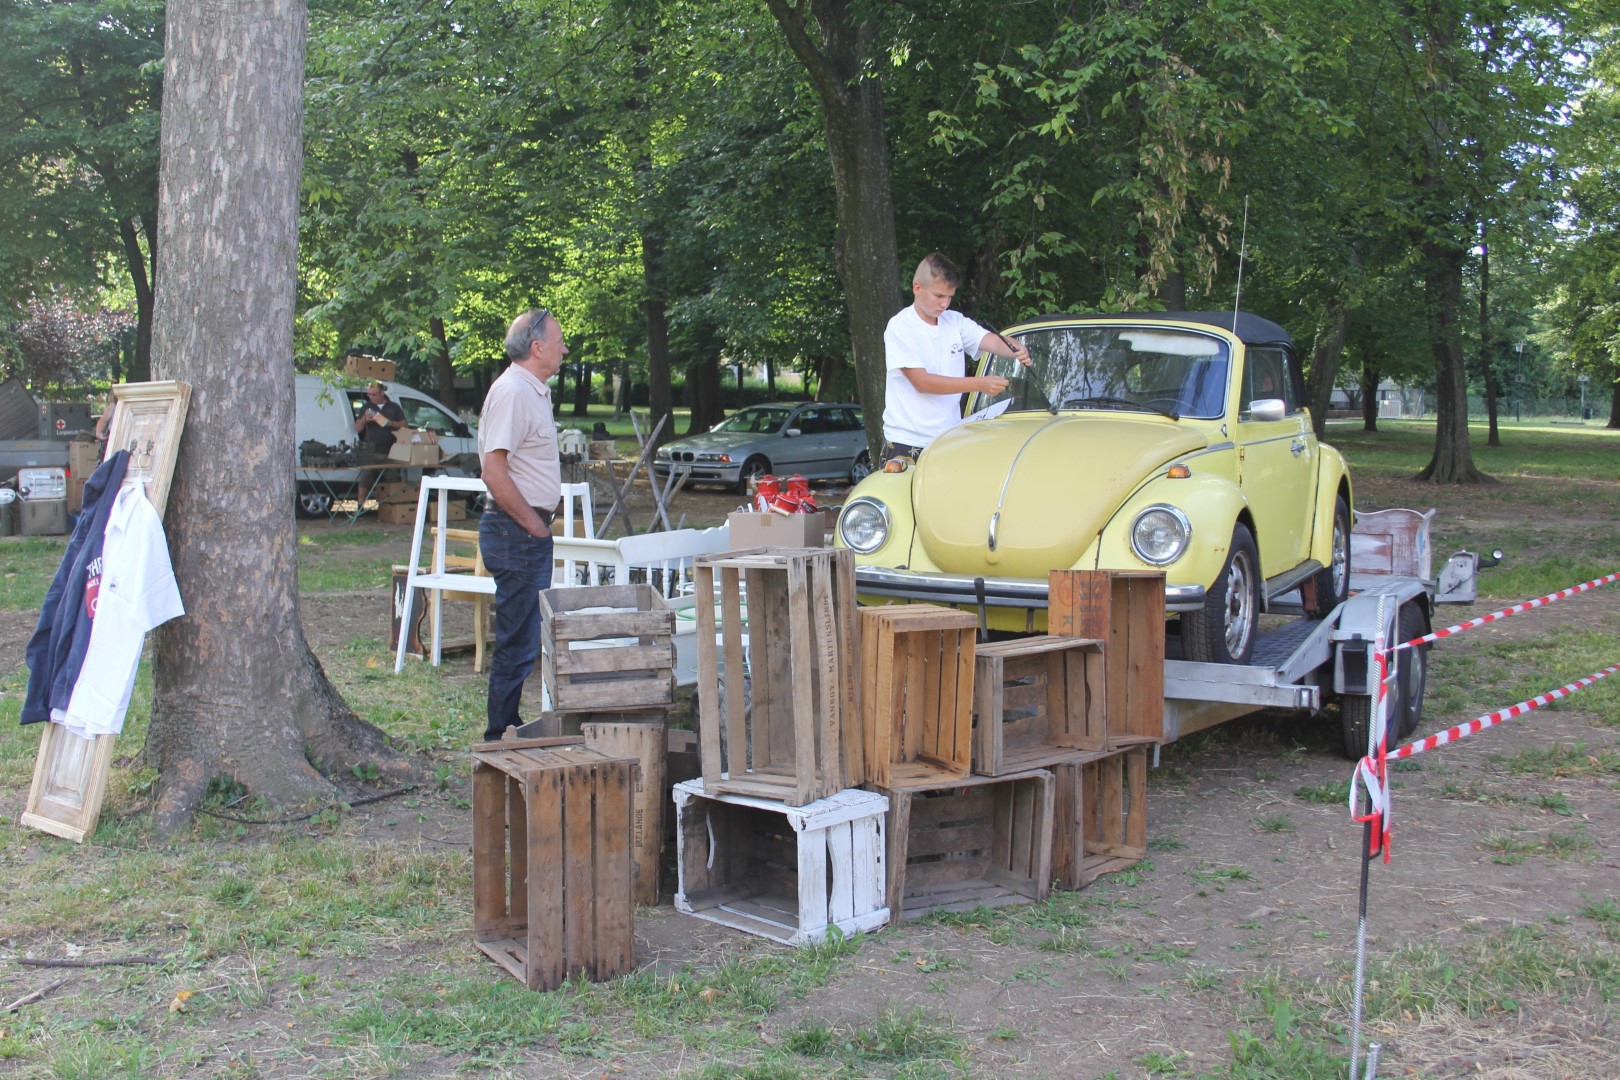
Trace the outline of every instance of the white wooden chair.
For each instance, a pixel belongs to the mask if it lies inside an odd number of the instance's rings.
[[[432,646],[429,661],[436,667],[441,663],[441,644],[443,640],[442,603],[447,594],[460,594],[456,599],[472,599],[477,595],[494,596],[495,584],[493,577],[458,572],[455,559],[446,549],[454,534],[468,531],[433,528],[431,557],[427,569],[423,570],[422,553],[424,534],[432,517],[429,511],[430,498],[437,501],[437,520],[444,520],[452,493],[460,500],[470,493],[483,493],[488,490],[481,479],[464,477],[424,476],[420,485],[418,505],[405,587],[403,611],[410,612],[417,589],[429,590]],[[408,619],[402,619],[396,650],[395,673],[403,669],[410,627]],[[475,566],[482,566],[481,554],[474,554]],[[475,664],[481,661],[480,650],[475,650]]]

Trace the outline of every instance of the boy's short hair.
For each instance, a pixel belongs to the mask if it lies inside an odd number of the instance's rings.
[[[937,281],[953,289],[959,288],[961,281],[961,273],[954,263],[942,253],[933,252],[922,259],[918,265],[914,277],[915,282],[926,286]]]

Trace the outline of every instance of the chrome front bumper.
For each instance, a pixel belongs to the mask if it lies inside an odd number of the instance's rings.
[[[972,577],[858,565],[856,569],[857,592],[867,595],[950,604],[978,605],[981,594],[986,607],[1007,608],[1046,608],[1048,599],[1048,583],[1043,579]],[[1166,612],[1198,611],[1204,606],[1206,590],[1203,586],[1173,586],[1166,584]]]

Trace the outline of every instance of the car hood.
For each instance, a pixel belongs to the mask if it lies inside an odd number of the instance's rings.
[[[1155,470],[1209,444],[1205,431],[1157,417],[1090,414],[1023,414],[961,424],[935,440],[923,457],[913,483],[917,539],[931,562],[943,572],[1045,578],[1051,569],[1072,566],[1127,497]]]
[[[705,432],[673,440],[661,449],[691,451],[695,452],[712,451],[731,451],[742,445],[757,442],[770,436],[741,433],[723,433]]]

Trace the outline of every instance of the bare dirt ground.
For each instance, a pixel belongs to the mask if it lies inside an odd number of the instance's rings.
[[[1018,923],[1009,934],[960,920],[885,930],[866,939],[855,962],[827,986],[768,1014],[759,1028],[766,1043],[779,1043],[802,1021],[857,1029],[891,1008],[948,1019],[967,1044],[972,1075],[1058,1077],[1197,1075],[1231,1063],[1230,1029],[1248,1024],[1270,1036],[1271,1020],[1254,1016],[1245,987],[1270,973],[1344,994],[1354,958],[1362,833],[1343,806],[1301,798],[1297,793],[1344,783],[1350,772],[1330,721],[1259,716],[1165,747],[1149,781],[1149,860],[1131,872],[1104,878],[1076,897],[1092,903],[1081,931]],[[1599,725],[1578,698],[1417,759],[1423,768],[1396,774],[1394,860],[1370,868],[1370,958],[1376,963],[1412,946],[1471,956],[1491,934],[1515,926],[1552,927],[1585,950],[1614,957],[1615,944],[1579,910],[1620,899],[1620,804],[1613,775],[1601,769],[1529,780],[1506,773],[1501,761],[1523,751],[1581,745],[1592,758],[1620,751],[1620,731]],[[1524,994],[1513,1009],[1488,1005],[1472,1017],[1452,1008],[1420,1010],[1370,1031],[1384,1045],[1382,1075],[1510,1079],[1619,1076],[1620,1048],[1612,1004],[1561,992],[1555,976],[1549,989]],[[637,961],[672,972],[778,946],[675,913],[665,904],[636,912]],[[1464,654],[1556,624],[1582,626],[1620,638],[1620,592],[1610,588],[1460,636],[1440,646]],[[656,1077],[693,1067],[676,1045],[584,1061],[548,1046],[528,1049],[512,1076]],[[318,653],[380,636],[389,598],[381,585],[372,594],[304,597],[305,630]],[[356,808],[377,842],[440,850],[470,847],[470,814],[439,800],[408,821],[385,806]],[[1443,492],[1438,530],[1488,548],[1497,533],[1523,529],[1524,521],[1486,501]],[[1556,831],[1578,834],[1586,843],[1563,858],[1540,852],[1499,862],[1491,836],[1544,837]],[[740,502],[735,494],[682,493],[673,508],[695,526],[717,523]],[[1365,485],[1367,505],[1432,505],[1437,492],[1424,485]],[[0,665],[18,665],[32,617],[0,617]],[[348,964],[358,980],[384,985],[399,957],[381,956]],[[284,1018],[273,997],[241,1026],[271,1032]],[[457,1076],[466,1062],[428,1057],[408,1074]],[[445,679],[479,681],[466,657],[453,657],[442,670]],[[397,527],[384,545],[398,562],[408,554],[409,529]],[[1442,618],[1456,622],[1495,605],[1443,609]],[[1424,732],[1472,718],[1455,715],[1426,718]],[[377,547],[364,545],[335,556],[376,559]],[[823,488],[817,496],[835,506],[843,491]],[[300,1075],[266,1064],[262,1075]],[[460,927],[446,930],[472,953]],[[648,521],[645,489],[636,522]],[[330,525],[305,526],[317,540]],[[508,978],[488,964],[490,980]],[[1606,512],[1593,525],[1611,528]]]

